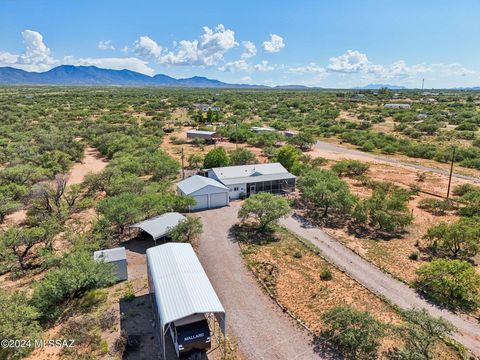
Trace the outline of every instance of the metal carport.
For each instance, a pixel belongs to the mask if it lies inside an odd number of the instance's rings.
[[[156,245],[156,240],[168,235],[168,232],[177,225],[181,221],[187,218],[181,214],[177,212],[169,212],[162,215],[137,223],[133,225],[129,226],[129,228],[138,228],[149,234],[152,237]]]
[[[180,319],[196,314],[214,314],[225,339],[226,329],[226,313],[191,245],[184,243],[168,243],[147,249],[147,263],[149,291],[153,304],[153,310],[156,323],[160,325],[163,356],[165,360],[165,335],[171,323]]]

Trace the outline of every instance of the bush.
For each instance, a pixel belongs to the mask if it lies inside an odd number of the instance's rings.
[[[320,271],[320,279],[323,281],[327,281],[332,280],[333,276],[330,270],[326,267]]]
[[[91,253],[87,251],[78,251],[69,254],[63,259],[59,267],[47,273],[43,279],[35,284],[31,302],[36,307],[41,311],[41,320],[54,320],[61,312],[63,304],[68,300],[82,297],[88,290],[107,286],[113,284],[115,280],[115,272],[112,264],[103,263],[94,261]]]
[[[229,163],[229,158],[224,148],[220,147],[219,147],[209,151],[205,156],[203,165],[206,169],[218,167],[223,167],[228,165]]]
[[[465,261],[459,260],[435,259],[430,263],[422,266],[417,272],[418,276],[416,284],[417,288],[433,301],[442,305],[456,309],[471,311],[479,307],[480,303],[480,276],[472,265]]]
[[[201,235],[203,230],[203,226],[201,221],[198,217],[187,216],[187,218],[179,222],[174,228],[169,231],[169,236],[173,241],[178,242],[191,242],[197,238]]]
[[[451,203],[447,200],[442,199],[426,198],[419,201],[419,208],[420,208],[435,215],[440,216],[445,215],[447,211],[451,209],[452,207]]]
[[[325,324],[325,329],[322,333],[323,336],[328,337],[345,357],[353,359],[359,359],[376,358],[377,352],[380,345],[381,338],[385,335],[384,326],[367,312],[358,311],[350,307],[337,306],[327,311],[321,316]]]
[[[369,164],[365,163],[355,160],[341,160],[332,166],[331,170],[338,174],[340,176],[359,176],[363,175],[367,172],[369,168]]]
[[[282,217],[287,215],[290,211],[288,203],[283,197],[274,195],[270,193],[263,192],[251,196],[244,202],[237,216],[243,221],[252,218],[257,222],[259,231],[263,232],[269,229],[270,226]]]
[[[410,253],[409,258],[410,260],[417,261],[419,257],[419,255],[418,251],[414,251]]]

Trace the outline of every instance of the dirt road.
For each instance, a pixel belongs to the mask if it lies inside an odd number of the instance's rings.
[[[437,168],[416,164],[410,163],[385,156],[378,155],[367,153],[357,150],[344,147],[334,144],[322,141],[318,141],[314,146],[315,155],[322,156],[322,153],[328,153],[346,155],[346,158],[353,158],[365,161],[373,161],[411,168],[421,171],[425,171],[447,176],[449,175],[449,171]],[[473,176],[471,176],[454,173],[453,177],[469,181],[476,183],[480,183],[480,178]]]
[[[456,327],[459,332],[452,337],[475,354],[480,357],[480,324],[474,318],[455,314],[449,311],[434,306],[422,298],[411,288],[382,271],[374,265],[361,257],[318,228],[310,226],[298,216],[293,215],[279,221],[282,225],[292,232],[309,241],[321,250],[323,256],[330,262],[343,270],[370,290],[404,309],[415,307],[424,308],[432,315],[437,317],[442,316]]]
[[[239,246],[228,237],[230,228],[237,222],[238,203],[233,203],[228,207],[196,213],[203,220],[204,232],[199,241],[198,253],[200,260],[206,271],[226,311],[228,330],[238,341],[239,347],[244,356],[251,360],[270,359],[321,359],[320,355],[316,354],[309,335],[298,327],[296,323],[280,311],[276,304],[262,291],[251,273],[245,265],[241,256]]]

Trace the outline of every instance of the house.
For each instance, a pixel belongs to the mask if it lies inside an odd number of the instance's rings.
[[[265,164],[260,164],[233,166],[208,169],[208,178],[217,181],[228,189],[230,199],[238,199],[243,195],[247,197],[258,192],[287,193],[294,190],[296,177],[290,173],[279,163],[269,163]]]
[[[420,119],[424,119],[428,118],[428,114],[424,113],[419,113],[421,114],[417,114],[417,118]]]
[[[127,263],[126,252],[124,247],[120,247],[116,248],[108,249],[96,251],[94,253],[94,260],[100,262],[110,263],[114,265],[115,270],[116,274],[116,281],[120,281],[127,280],[128,278]]]
[[[182,221],[187,218],[181,214],[177,212],[170,212],[154,217],[135,224],[128,227],[140,229],[151,236],[155,243],[159,239],[165,238],[171,230],[176,226]]]
[[[252,127],[249,129],[253,132],[261,133],[268,132],[276,132],[277,130],[273,128],[269,127]]]
[[[193,130],[188,130],[186,134],[188,139],[202,139],[206,141],[207,142],[215,142],[216,131]]]
[[[197,210],[213,208],[225,206],[229,204],[229,188],[212,178],[196,175],[194,175],[177,183],[177,194],[184,196],[191,196],[196,199],[196,204],[189,209],[191,210]]]
[[[400,103],[389,103],[384,105],[384,108],[389,109],[410,109],[411,107],[411,105],[410,104]]]
[[[208,110],[210,110],[216,112],[220,111],[221,110],[220,107],[214,106],[210,106],[209,104],[197,103],[198,104],[194,104],[194,107],[204,112],[208,112]]]

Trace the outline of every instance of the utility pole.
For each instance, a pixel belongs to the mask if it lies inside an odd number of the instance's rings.
[[[185,175],[184,162],[184,149],[182,146],[181,151],[181,159],[182,175],[182,180],[185,179]]]
[[[455,154],[456,149],[457,148],[453,147],[453,151],[452,154],[450,170],[449,177],[448,187],[447,194],[447,201],[449,201],[450,192],[451,182],[453,172],[453,168],[454,164]]]
[[[236,121],[236,127],[235,142],[236,140],[235,145],[235,149],[238,150],[238,118]]]

